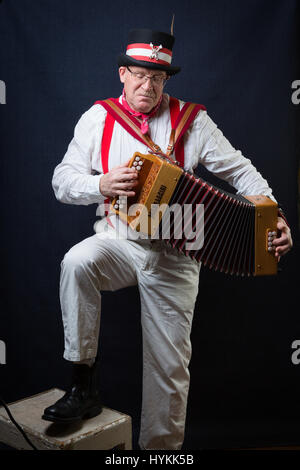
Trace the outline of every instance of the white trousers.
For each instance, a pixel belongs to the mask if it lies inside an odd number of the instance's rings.
[[[117,239],[115,231],[105,222],[101,231],[72,247],[63,259],[61,266],[60,297],[64,327],[65,343],[64,359],[76,361],[95,357],[97,353],[100,323],[101,301],[101,291],[106,290],[113,291],[129,286],[138,285],[141,302],[141,317],[143,341],[143,391],[141,421],[139,444],[142,449],[180,449],[183,443],[187,400],[189,385],[189,372],[188,367],[191,355],[190,335],[195,302],[197,297],[200,265],[191,259],[168,248],[162,241]]]

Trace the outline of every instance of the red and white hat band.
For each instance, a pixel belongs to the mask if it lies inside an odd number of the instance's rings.
[[[168,49],[162,47],[162,45],[154,46],[151,42],[150,44],[140,43],[134,43],[127,46],[126,54],[136,60],[151,62],[164,65],[170,65],[172,58],[172,51]]]

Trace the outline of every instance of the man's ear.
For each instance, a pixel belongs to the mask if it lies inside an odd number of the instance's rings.
[[[125,81],[126,68],[125,66],[121,66],[120,68],[119,66],[119,74],[121,83],[124,83]]]

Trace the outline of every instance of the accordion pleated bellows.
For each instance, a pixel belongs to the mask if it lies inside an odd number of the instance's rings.
[[[242,275],[269,275],[277,273],[277,261],[271,248],[272,240],[276,235],[277,213],[277,205],[267,197],[262,195],[244,196],[228,193],[185,171],[170,162],[151,154],[147,155],[136,153],[129,164],[135,166],[139,172],[139,184],[136,189],[136,196],[128,199],[125,212],[121,209],[119,200],[115,199],[112,207],[132,228],[143,232],[154,238],[163,238],[168,245],[203,264],[209,268],[229,274]],[[141,230],[141,210],[130,213],[129,208],[136,204],[145,208],[148,224]],[[157,206],[161,207],[158,218],[154,216],[156,212],[150,209]]]

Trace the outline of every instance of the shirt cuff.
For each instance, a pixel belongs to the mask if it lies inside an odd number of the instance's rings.
[[[90,192],[91,196],[96,198],[96,201],[94,202],[103,203],[106,198],[100,191],[100,180],[102,176],[105,176],[102,174],[100,175],[93,175],[91,179],[91,181]]]
[[[290,228],[289,224],[283,211],[279,206],[278,209],[278,217],[280,217],[285,221],[286,225]]]

